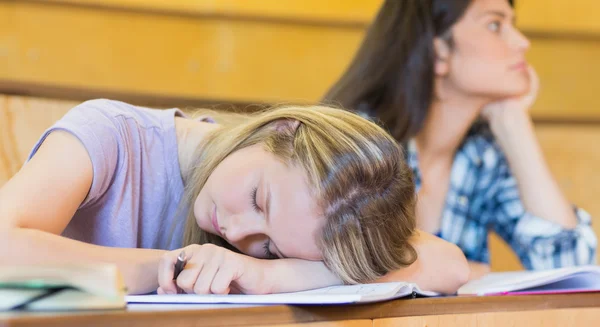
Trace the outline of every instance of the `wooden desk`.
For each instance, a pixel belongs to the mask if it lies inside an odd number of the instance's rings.
[[[348,306],[278,306],[207,309],[184,309],[148,311],[137,310],[76,313],[63,314],[51,313],[18,313],[0,314],[0,326],[81,326],[85,325],[134,327],[139,326],[262,326],[266,325],[319,327],[332,326],[364,327],[411,326],[527,326],[576,326],[589,325],[600,320],[600,293],[539,296],[501,297],[457,297],[424,299],[398,300],[375,304]]]

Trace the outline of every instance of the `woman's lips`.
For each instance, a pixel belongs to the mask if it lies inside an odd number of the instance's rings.
[[[526,70],[528,66],[526,61],[522,61],[510,66],[511,71],[512,70]]]

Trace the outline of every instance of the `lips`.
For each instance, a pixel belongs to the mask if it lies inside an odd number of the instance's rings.
[[[523,70],[527,69],[527,62],[525,61],[521,61],[511,66],[510,68],[514,70]]]
[[[217,217],[216,204],[213,208],[212,216],[211,217],[211,221],[216,233],[220,236],[222,236],[220,228]]]

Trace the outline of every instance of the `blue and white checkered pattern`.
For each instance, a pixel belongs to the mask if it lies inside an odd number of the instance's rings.
[[[489,263],[488,231],[493,230],[507,242],[517,254],[526,269],[546,269],[595,263],[597,240],[592,228],[590,215],[582,209],[574,208],[579,222],[575,229],[568,230],[559,225],[527,212],[521,200],[516,180],[511,173],[506,158],[487,126],[481,125],[471,131],[457,152],[451,172],[449,188],[442,216],[440,235],[444,239],[457,245],[462,249],[468,260]],[[414,172],[418,191],[421,186],[421,177],[418,167],[418,159],[414,142],[409,142],[407,154],[408,163]]]

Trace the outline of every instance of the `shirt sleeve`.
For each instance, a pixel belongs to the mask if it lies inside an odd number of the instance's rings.
[[[521,200],[516,179],[511,173],[505,158],[502,159],[498,168],[497,189],[493,198],[493,216],[495,220],[494,229],[512,248],[516,253],[526,269],[547,269],[590,264],[594,264],[596,260],[597,239],[591,227],[591,217],[585,210],[573,207],[579,224],[573,229],[567,229],[558,224],[528,212]]]
[[[28,160],[32,158],[48,135],[55,131],[65,131],[76,137],[85,148],[91,160],[93,168],[93,178],[91,187],[85,199],[80,208],[92,205],[105,194],[118,170],[121,148],[119,138],[119,127],[113,111],[114,101],[98,99],[85,102],[71,109],[65,116],[44,132],[29,155]]]

